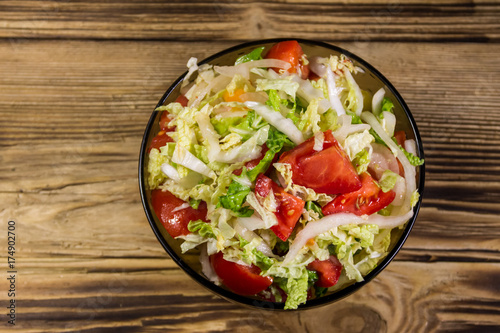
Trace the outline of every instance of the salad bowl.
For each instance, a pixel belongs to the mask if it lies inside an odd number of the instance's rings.
[[[285,302],[280,302],[273,298],[258,296],[249,296],[234,292],[222,284],[216,284],[203,273],[199,258],[201,254],[198,247],[182,252],[182,239],[171,237],[156,214],[152,200],[152,191],[148,183],[148,174],[149,152],[152,142],[160,130],[161,112],[153,111],[146,127],[140,151],[139,164],[139,184],[141,197],[146,216],[153,231],[161,245],[178,266],[191,278],[214,293],[230,301],[251,307],[272,310],[290,309]],[[356,75],[356,81],[363,90],[373,95],[382,87],[386,97],[394,103],[393,112],[397,121],[395,130],[406,133],[406,139],[414,141],[414,154],[423,161],[423,149],[421,139],[414,119],[408,107],[393,85],[377,70],[366,61],[344,49],[322,42],[300,39],[295,39],[300,45],[307,56],[312,55],[320,57],[339,56],[344,55],[360,70]],[[387,252],[381,260],[359,281],[344,281],[340,284],[327,289],[324,293],[297,305],[293,309],[306,309],[331,303],[339,300],[357,291],[380,274],[395,257],[405,242],[416,220],[421,203],[424,186],[425,165],[422,164],[415,168],[416,198],[413,203],[411,216],[406,223],[391,230]],[[278,43],[286,41],[288,39],[271,39],[254,41],[238,45],[220,52],[198,62],[198,67],[204,64],[219,66],[233,66],[236,60],[259,47],[263,47],[264,53]],[[186,71],[169,87],[158,103],[156,107],[162,107],[177,100],[180,95],[183,81],[186,76],[191,74]]]

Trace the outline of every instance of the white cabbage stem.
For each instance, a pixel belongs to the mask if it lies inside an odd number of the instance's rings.
[[[380,229],[391,229],[405,224],[413,215],[413,210],[409,210],[406,214],[397,216],[384,216],[376,214],[360,216],[349,213],[340,213],[328,215],[318,220],[308,223],[297,235],[293,241],[282,265],[286,265],[292,262],[306,244],[308,240],[312,239],[321,234],[343,225],[348,225],[352,224],[357,225],[375,224],[379,226]]]
[[[336,112],[338,116],[341,116],[346,114],[345,110],[340,99],[338,95],[338,88],[336,87],[334,74],[333,74],[332,70],[328,67],[326,69],[326,78],[329,98],[332,106]]]
[[[266,105],[255,102],[249,101],[244,103],[247,107],[253,110],[268,122],[275,127],[280,131],[288,136],[294,143],[298,145],[305,141],[302,133],[295,125],[292,120],[284,117],[280,113],[273,110]]]
[[[381,110],[382,102],[385,95],[385,91],[384,88],[380,88],[373,96],[372,101],[372,112],[376,115],[380,114]]]
[[[344,68],[343,73],[344,73],[346,78],[354,90],[357,99],[356,110],[354,110],[357,116],[361,116],[360,115],[363,110],[363,96],[361,90],[350,72],[348,68]]]

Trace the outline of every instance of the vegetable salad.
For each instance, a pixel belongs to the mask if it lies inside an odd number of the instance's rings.
[[[356,281],[361,281],[388,253],[392,229],[403,226],[413,215],[413,207],[417,202],[416,167],[424,162],[416,156],[416,144],[401,131],[396,131],[397,120],[393,112],[394,106],[382,87],[373,94],[356,83],[356,75],[362,71],[346,55],[323,57],[306,55],[297,41],[283,41],[266,50],[263,46],[235,60],[234,66],[197,65],[197,59],[191,58],[188,63],[188,72],[182,83],[181,93],[175,102],[156,108],[161,113],[160,130],[149,147],[148,184],[152,191],[152,207],[170,236],[183,240],[181,248],[184,253],[198,246],[203,274],[213,282],[241,295],[253,296],[274,302],[285,302],[285,309],[294,309],[308,300]]]

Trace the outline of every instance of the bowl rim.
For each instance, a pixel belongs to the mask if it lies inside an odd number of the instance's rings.
[[[139,188],[142,204],[149,223],[157,239],[175,263],[194,280],[204,287],[228,300],[257,309],[272,310],[284,310],[284,303],[278,303],[241,296],[217,285],[202,276],[183,261],[167,243],[155,221],[155,215],[148,204],[147,195],[148,191],[143,172],[145,165],[148,136],[154,125],[156,114],[154,109],[145,129],[140,149],[139,164]],[[208,63],[222,56],[248,47],[285,41],[295,40],[301,44],[319,46],[345,55],[368,70],[382,82],[391,92],[397,100],[409,120],[410,126],[414,133],[419,157],[424,159],[424,154],[421,137],[414,119],[407,105],[399,93],[389,80],[365,60],[351,52],[334,45],[319,41],[297,38],[273,38],[250,41],[233,46],[216,53],[200,61],[198,65]],[[425,179],[425,164],[419,167],[419,181],[418,185],[419,199],[413,209],[414,213],[406,225],[401,236],[392,249],[382,261],[369,273],[365,276],[363,281],[354,283],[334,293],[310,300],[303,304],[299,305],[297,309],[285,311],[296,311],[314,308],[343,299],[358,290],[376,277],[394,258],[400,250],[407,239],[417,218],[422,201]],[[155,108],[162,106],[170,95],[182,81],[188,71],[184,71],[170,86],[162,96]]]

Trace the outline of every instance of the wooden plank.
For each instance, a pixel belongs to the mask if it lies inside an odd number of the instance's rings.
[[[302,313],[293,312],[281,313],[245,308],[214,296],[189,278],[169,260],[157,259],[97,259],[90,261],[74,259],[60,259],[52,257],[23,261],[19,276],[23,293],[18,298],[19,328],[25,332],[36,332],[42,329],[57,332],[82,330],[95,331],[143,331],[147,332],[166,331],[184,332],[229,331],[255,332],[352,331],[389,332],[471,330],[499,329],[500,325],[499,296],[496,279],[500,271],[500,264],[487,264],[437,263],[433,264],[394,262],[374,280],[354,294],[339,302]],[[90,266],[99,267],[99,271],[86,274],[73,270],[72,266],[84,269]],[[130,272],[132,266],[136,271]]]
[[[405,2],[394,1],[388,2],[379,0],[371,2],[365,0],[333,2],[323,0],[310,3],[295,1],[271,1],[267,2],[241,1],[136,1],[81,1],[46,0],[42,1],[3,1],[1,6],[0,38],[59,38],[82,39],[123,39],[198,40],[243,40],[287,36],[335,41],[496,41],[500,40],[499,5],[486,1],[450,0],[430,1],[416,0]]]
[[[18,245],[21,249],[16,256],[24,258],[42,258],[52,255],[60,257],[97,258],[104,256],[112,258],[140,257],[149,258],[166,257],[165,252],[156,239],[147,221],[140,202],[135,175],[131,175],[121,180],[109,180],[75,184],[60,188],[27,193],[0,193],[0,199],[5,208],[0,212],[0,218],[4,221],[12,219],[16,221],[19,238]],[[405,245],[395,260],[402,261],[435,262],[500,262],[500,227],[497,214],[484,214],[450,209],[439,209],[428,207],[424,204],[416,223]]]
[[[423,207],[407,242],[388,269],[362,290],[339,303],[303,313],[278,314],[245,309],[213,296],[186,276],[167,256],[150,229],[141,206],[137,183],[137,161],[143,130],[154,106],[172,81],[185,70],[185,63],[190,56],[204,57],[233,45],[232,41],[216,42],[99,41],[3,40],[0,44],[0,188],[0,221],[15,219],[18,227],[19,289],[19,328],[24,332],[52,331],[191,332],[219,331],[266,332],[285,330],[291,332],[335,330],[344,331],[494,331],[499,329],[499,291],[496,279],[500,272],[500,228],[499,117],[500,65],[498,44],[455,43],[444,46],[434,43],[339,43],[344,47],[363,57],[388,77],[402,94],[413,112],[424,141],[427,173]]]

